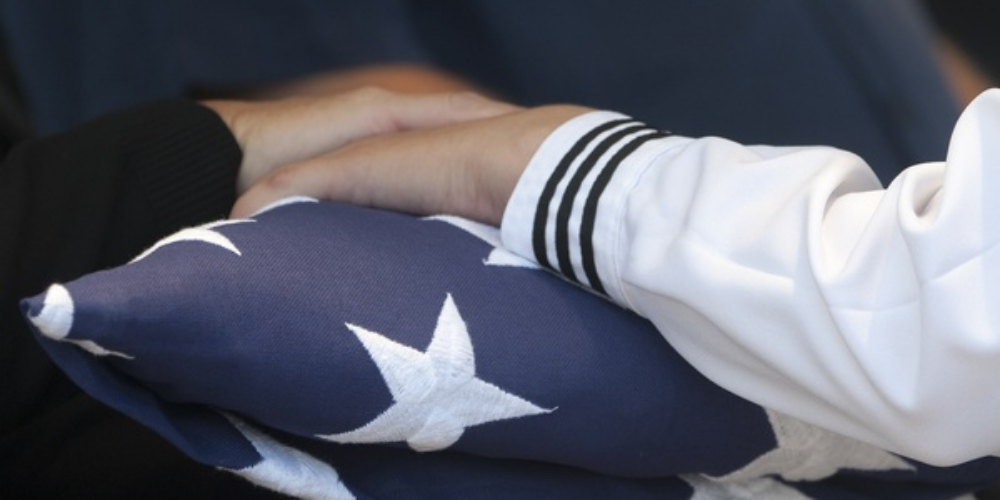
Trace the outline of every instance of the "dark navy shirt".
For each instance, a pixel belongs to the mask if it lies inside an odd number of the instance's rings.
[[[111,0],[10,0],[0,5],[0,22],[40,131],[59,131],[90,117],[142,101],[188,94],[195,88],[237,88],[367,63],[417,62],[454,72],[522,105],[571,102],[628,113],[661,128],[689,136],[718,135],[742,142],[783,145],[822,144],[850,149],[866,158],[885,182],[903,167],[922,161],[943,159],[957,109],[935,64],[928,25],[918,5],[908,0],[779,0],[690,2],[658,0],[508,2],[500,0],[368,0],[364,2],[325,0],[274,0],[135,2]]]

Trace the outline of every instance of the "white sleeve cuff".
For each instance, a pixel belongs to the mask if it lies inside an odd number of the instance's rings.
[[[515,188],[503,217],[501,238],[508,249],[562,275],[569,279],[626,305],[615,263],[615,247],[625,195],[645,168],[651,163],[650,158],[661,153],[683,139],[671,138],[669,133],[657,130],[619,113],[596,111],[571,119],[550,135],[535,154]]]

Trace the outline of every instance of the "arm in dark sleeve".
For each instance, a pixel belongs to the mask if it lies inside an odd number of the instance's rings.
[[[43,382],[27,375],[46,365],[25,352],[29,346],[11,346],[13,342],[22,343],[29,334],[15,306],[20,298],[41,292],[51,282],[70,280],[95,270],[121,264],[164,235],[182,227],[225,215],[235,199],[235,180],[241,159],[240,149],[224,123],[211,111],[190,101],[167,101],[113,114],[58,136],[26,142],[13,149],[0,168],[0,320],[0,365],[5,383],[0,391],[17,391],[13,398],[3,394],[3,401],[24,401],[27,405],[4,405],[0,429],[6,429],[30,409],[34,394],[43,393],[36,385]]]
[[[103,444],[106,450],[123,450],[153,441],[136,424],[117,416],[81,394],[48,360],[30,334],[17,308],[18,299],[41,292],[50,282],[70,280],[96,270],[124,263],[156,240],[180,228],[224,216],[234,201],[236,176],[241,162],[241,151],[223,121],[210,110],[190,101],[171,101],[144,106],[105,117],[58,136],[25,142],[12,149],[0,167],[0,381],[0,483],[31,488],[42,486],[71,488],[72,481],[58,472],[67,455],[84,457],[74,477],[92,476],[91,480],[117,468],[119,473],[149,464],[181,461],[180,454],[154,443],[155,450],[134,450],[102,467],[100,458],[75,449],[86,443]]]

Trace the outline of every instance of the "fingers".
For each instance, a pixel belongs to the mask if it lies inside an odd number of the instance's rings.
[[[515,111],[521,108],[462,91],[427,94],[401,94],[371,87],[344,93],[318,97],[301,97],[261,103],[210,102],[205,104],[220,114],[230,127],[244,151],[244,158],[237,185],[238,192],[242,192],[273,169],[320,155],[361,139],[378,135],[408,130],[440,126],[498,116]]]
[[[382,134],[422,128],[434,127],[498,116],[519,110],[520,107],[487,98],[469,91],[459,91],[425,94],[402,94],[375,87],[366,87],[346,93],[316,98],[301,98],[297,104],[309,110],[316,125],[325,130],[328,135],[327,145],[341,146],[355,140]],[[301,120],[305,112],[295,113],[295,118]]]
[[[328,154],[289,165],[267,176],[240,197],[232,212],[233,217],[245,217],[267,204],[292,195],[302,195],[418,214],[448,213],[498,225],[508,200],[522,172],[541,143],[555,128],[567,120],[589,110],[572,106],[552,106],[432,128],[418,129],[361,140]],[[446,102],[438,104],[453,106]]]
[[[390,120],[382,126],[383,132],[392,132],[420,128],[434,127],[474,120],[489,118],[506,114],[523,109],[517,106],[486,98],[473,92],[461,91],[431,94],[406,94],[386,93],[377,89],[368,89],[368,97],[379,100],[367,108],[375,117]]]
[[[457,204],[458,200],[475,199],[473,182],[462,162],[466,155],[462,150],[461,139],[446,136],[437,129],[429,129],[376,137],[358,142],[331,153],[287,166],[268,175],[240,197],[232,211],[232,217],[245,217],[273,202],[292,195],[300,195],[412,213],[427,213],[440,212],[447,204]]]

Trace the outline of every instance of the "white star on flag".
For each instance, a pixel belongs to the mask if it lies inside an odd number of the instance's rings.
[[[233,220],[223,220],[212,222],[195,227],[184,229],[158,241],[151,247],[133,259],[130,263],[135,263],[147,257],[157,250],[167,245],[180,242],[198,241],[217,246],[240,256],[241,252],[229,239],[220,233],[214,231],[215,228],[228,225],[256,222],[251,219],[235,219]]]
[[[29,318],[42,334],[55,340],[72,343],[97,356],[115,356],[131,360],[133,356],[104,348],[92,340],[68,338],[73,322],[75,306],[72,298],[67,289],[61,285],[55,283],[47,290],[43,309]],[[242,253],[228,238],[213,229],[227,225],[256,222],[250,219],[239,219],[237,220],[221,220],[182,230],[158,241],[151,247],[130,261],[134,263],[142,260],[164,246],[180,242],[199,241],[220,247],[238,256]]]
[[[29,316],[29,320],[33,323],[41,334],[54,340],[74,344],[98,357],[115,356],[130,360],[135,358],[127,354],[107,349],[101,346],[92,340],[68,338],[74,320],[75,306],[72,297],[67,289],[59,284],[53,284],[47,289],[42,309],[35,314]]]
[[[469,426],[551,412],[476,377],[474,352],[467,328],[452,298],[448,295],[440,313],[431,342],[426,352],[422,352],[355,325],[347,325],[363,344],[380,371],[395,403],[366,425],[351,431],[317,437],[341,443],[374,443],[406,441],[415,451],[432,451],[444,449],[455,443]]]
[[[680,475],[681,479],[691,485],[695,492],[690,500],[754,500],[758,499],[779,500],[810,500],[804,494],[776,480],[769,478],[762,478],[734,483],[719,482],[699,475]]]
[[[304,452],[281,443],[232,415],[222,413],[251,444],[261,456],[261,461],[255,465],[244,469],[230,470],[256,484],[300,498],[320,500],[355,500],[356,498],[342,481],[333,467]]]
[[[486,265],[493,266],[516,267],[532,269],[541,269],[538,265],[531,261],[511,252],[504,247],[501,241],[499,229],[491,226],[459,217],[447,215],[441,215],[424,218],[424,220],[436,220],[445,222],[465,231],[494,247],[490,254],[484,262]]]
[[[723,482],[742,481],[770,475],[779,475],[787,481],[818,481],[834,475],[841,469],[868,471],[914,470],[913,465],[890,453],[873,446],[800,421],[771,410],[766,411],[777,441],[777,447],[759,457],[742,468],[716,479]]]

